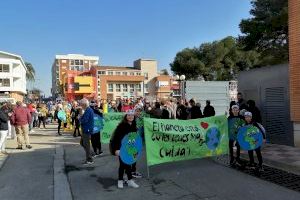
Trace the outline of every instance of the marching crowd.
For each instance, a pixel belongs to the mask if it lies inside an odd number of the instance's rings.
[[[31,103],[27,104],[18,101],[15,106],[6,102],[1,106],[0,113],[0,145],[1,153],[6,153],[5,148],[5,141],[8,134],[15,131],[17,138],[17,149],[22,149],[24,148],[31,149],[29,137],[29,133],[34,133],[34,128],[45,128],[48,123],[55,121],[58,123],[57,134],[62,136],[62,131],[68,129],[73,131],[73,137],[81,136],[80,144],[83,146],[86,156],[85,165],[93,164],[93,159],[103,153],[100,140],[100,131],[94,132],[94,115],[96,114],[102,117],[103,113],[112,112],[126,112],[125,116],[116,129],[117,134],[113,134],[111,141],[110,148],[112,154],[118,156],[120,155],[121,140],[130,132],[136,132],[137,128],[136,120],[141,119],[141,112],[147,113],[150,117],[162,119],[177,119],[184,120],[208,117],[215,115],[214,107],[210,105],[210,101],[206,100],[206,105],[202,111],[201,105],[193,99],[186,101],[182,100],[178,102],[174,100],[169,100],[153,102],[149,102],[140,97],[136,102],[129,100],[90,102],[86,99],[83,99],[78,102],[74,100],[72,103],[64,102],[40,104]],[[265,132],[261,124],[261,115],[253,100],[246,101],[242,98],[242,94],[238,92],[238,102],[234,101],[230,103],[230,107],[228,120],[235,118],[240,118],[243,122],[240,126],[252,124],[257,127],[263,134],[264,142],[265,140]],[[128,179],[126,182],[128,186],[136,188],[139,187],[132,179],[142,177],[140,173],[136,171],[136,163],[132,165],[126,165],[119,157],[118,187],[123,189],[123,176],[125,171]],[[229,143],[230,165],[234,165],[241,166],[240,153],[240,146],[236,138],[230,138]],[[261,155],[260,147],[255,150],[259,163],[259,170],[263,170],[262,165],[262,155]],[[254,167],[253,150],[248,151],[250,162],[249,167]],[[234,157],[233,148],[236,145],[236,157]],[[90,149],[92,144],[93,151]]]

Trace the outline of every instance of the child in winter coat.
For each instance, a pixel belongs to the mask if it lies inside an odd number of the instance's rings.
[[[138,188],[139,186],[132,179],[132,170],[131,165],[129,165],[123,162],[120,157],[121,142],[124,137],[131,132],[137,132],[137,129],[135,120],[134,111],[129,109],[123,119],[117,127],[115,131],[111,140],[111,150],[114,154],[115,156],[119,156],[119,164],[118,183],[118,188],[122,189],[123,187],[124,180],[123,179],[124,172],[126,172],[128,179],[127,183],[129,187]]]
[[[230,116],[228,118],[229,145],[230,159],[230,166],[236,165],[241,166],[240,157],[240,146],[237,140],[237,135],[239,128],[246,124],[242,116],[239,115],[239,106],[237,105],[233,105],[231,108]],[[233,151],[234,143],[237,148],[236,153],[236,158],[234,159]]]
[[[263,136],[263,141],[265,144],[266,140],[265,131],[262,126],[262,125],[252,120],[252,113],[250,112],[245,112],[244,117],[245,117],[246,125],[250,125],[250,124],[258,128],[262,134]],[[263,161],[261,151],[261,147],[259,147],[256,149],[255,150],[259,164],[258,167],[259,171],[263,171],[264,170],[262,165],[263,163]],[[254,159],[253,150],[249,150],[248,153],[250,162],[249,167],[251,168],[255,168]]]

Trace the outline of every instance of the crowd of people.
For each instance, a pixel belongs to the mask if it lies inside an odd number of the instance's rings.
[[[126,136],[129,132],[136,132],[137,128],[137,122],[141,117],[141,112],[145,112],[153,118],[166,119],[174,119],[187,120],[215,116],[215,110],[208,99],[203,110],[201,109],[201,105],[192,98],[188,101],[182,100],[177,102],[176,100],[169,100],[150,102],[142,98],[135,101],[130,100],[108,101],[103,100],[99,102],[91,101],[90,102],[86,99],[70,102],[56,102],[58,103],[49,102],[45,104],[36,104],[32,103],[26,104],[18,101],[15,106],[5,102],[0,109],[0,148],[2,153],[6,153],[5,148],[5,140],[11,125],[11,128],[15,130],[17,138],[17,149],[32,148],[29,137],[29,132],[34,133],[34,128],[45,128],[49,122],[58,121],[57,134],[62,135],[65,129],[73,130],[73,137],[81,136],[80,143],[85,151],[86,158],[84,164],[89,165],[94,163],[94,158],[102,154],[100,138],[100,131],[94,131],[94,118],[95,114],[102,117],[103,113],[112,112],[126,112],[125,116],[116,129],[117,134],[113,134],[111,141],[112,155],[119,156],[122,138]],[[265,141],[265,132],[261,124],[261,115],[253,100],[245,101],[239,92],[237,97],[238,101],[234,101],[230,103],[229,115],[228,120],[234,118],[240,118],[244,123],[240,126],[252,124],[260,129],[263,135]],[[140,187],[133,181],[133,178],[138,178],[143,176],[136,170],[136,163],[132,165],[127,165],[119,158],[118,185],[119,188],[123,188],[124,181],[123,179],[124,171],[127,175],[127,185],[134,188]],[[230,138],[229,143],[230,165],[241,165],[240,156],[240,146],[237,140]],[[263,171],[262,164],[262,157],[260,147],[255,150],[259,163],[259,169]],[[253,150],[248,151],[250,162],[249,167],[254,167]],[[236,146],[236,155],[234,158],[233,147]]]

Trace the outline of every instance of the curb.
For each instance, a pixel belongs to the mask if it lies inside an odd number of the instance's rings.
[[[0,169],[1,171],[2,167],[5,163],[8,158],[8,155],[4,155],[1,159],[0,157]]]
[[[73,200],[70,187],[67,176],[65,173],[64,168],[65,170],[64,155],[64,150],[62,146],[56,144],[55,151],[53,168],[54,172],[54,200]]]

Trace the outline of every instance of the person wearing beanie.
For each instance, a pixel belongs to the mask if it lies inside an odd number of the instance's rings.
[[[120,155],[121,144],[122,140],[125,136],[131,132],[137,132],[137,128],[133,110],[128,110],[130,111],[127,111],[123,119],[119,124],[113,134],[112,137],[110,144],[111,146],[111,150],[114,155],[119,157],[119,162],[118,179],[118,183],[117,185],[119,189],[123,188],[124,181],[123,177],[125,171],[126,172],[128,179],[127,183],[129,187],[136,188],[140,187],[132,179],[132,166],[125,163],[121,160]]]
[[[262,134],[263,138],[263,142],[265,143],[266,142],[266,138],[265,131],[261,124],[258,123],[254,121],[252,117],[252,113],[250,112],[245,112],[244,116],[246,124],[247,125],[252,125],[258,128]],[[262,163],[263,165],[263,160],[261,152],[261,147],[259,147],[256,149],[255,150],[257,157],[259,163],[258,166],[259,171],[264,171],[263,168]],[[251,169],[255,169],[254,159],[253,150],[249,150],[248,152],[249,158],[250,161],[249,166]]]
[[[230,166],[235,166],[233,165],[241,166],[240,155],[240,146],[237,140],[237,135],[239,128],[243,126],[245,123],[242,116],[239,115],[239,106],[237,105],[232,105],[230,115],[228,118],[228,126],[229,130],[228,131],[229,133],[232,132],[229,138],[229,144],[230,162]],[[236,147],[236,158],[234,158],[233,151],[234,143]],[[234,123],[233,127],[230,127],[229,125],[231,121]]]

